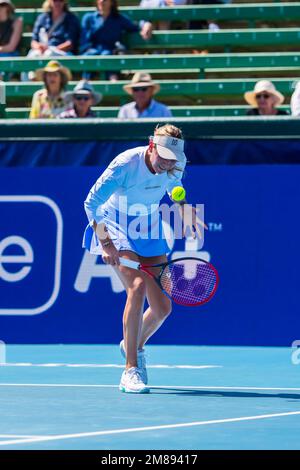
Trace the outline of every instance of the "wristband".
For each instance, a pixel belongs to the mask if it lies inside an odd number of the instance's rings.
[[[103,248],[104,247],[108,247],[107,246],[111,245],[111,240],[109,240],[102,243]]]

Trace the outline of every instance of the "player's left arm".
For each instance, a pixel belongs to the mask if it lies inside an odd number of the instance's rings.
[[[182,219],[183,227],[183,233],[184,237],[191,236],[194,238],[199,237],[200,239],[203,238],[203,232],[202,234],[203,229],[209,229],[198,213],[197,207],[196,207],[191,204],[189,204],[186,200],[184,204],[179,204],[179,213]]]
[[[208,228],[204,221],[201,218],[196,207],[188,203],[186,197],[186,192],[180,180],[176,186],[172,185],[172,190],[169,186],[168,193],[171,201],[177,204],[179,213],[182,220],[183,230],[183,236],[191,236],[194,238],[198,237],[201,238],[203,237],[202,230]]]

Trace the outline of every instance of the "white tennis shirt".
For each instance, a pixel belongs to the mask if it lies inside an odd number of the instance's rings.
[[[103,221],[103,215],[108,213],[112,210],[126,213],[129,215],[135,215],[138,211],[140,215],[150,214],[157,209],[161,200],[167,191],[169,196],[174,186],[182,186],[181,180],[186,163],[186,161],[175,164],[181,171],[175,170],[174,175],[166,172],[159,174],[152,174],[145,163],[145,153],[148,147],[146,146],[128,150],[118,155],[109,165],[99,178],[91,189],[84,203],[86,213],[90,222],[94,220],[98,223]]]

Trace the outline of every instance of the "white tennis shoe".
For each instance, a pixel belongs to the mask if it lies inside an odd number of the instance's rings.
[[[137,359],[137,367],[139,368],[141,377],[144,383],[144,384],[148,384],[148,377],[147,373],[146,364],[145,349],[140,349],[142,350],[138,350]],[[124,345],[124,339],[122,339],[120,343],[120,350],[121,354],[125,359],[126,357],[126,353]]]
[[[132,367],[127,370],[126,368],[122,374],[120,383],[119,390],[126,393],[149,393],[150,389],[146,386],[141,377],[140,370],[136,367]]]

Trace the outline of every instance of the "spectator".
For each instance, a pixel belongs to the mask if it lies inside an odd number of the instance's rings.
[[[210,20],[203,20],[199,19],[197,20],[193,20],[188,23],[188,29],[207,29],[211,31],[218,31],[220,28],[216,23]],[[198,5],[213,4],[217,4],[228,3],[230,2],[225,2],[221,0],[189,0],[186,2],[190,5]]]
[[[299,81],[296,85],[295,89],[291,97],[291,104],[290,102],[291,108],[291,112],[292,116],[300,116],[300,83]]]
[[[46,0],[43,4],[44,13],[39,15],[34,25],[31,44],[31,48],[27,56],[31,57],[46,56],[46,57],[71,55],[77,53],[79,44],[80,34],[80,22],[76,15],[69,11],[68,0]],[[34,79],[34,72],[23,72],[20,79],[23,81]]]
[[[36,79],[44,81],[45,87],[42,89],[35,92],[33,96],[30,114],[30,119],[47,118],[55,118],[63,111],[67,109],[66,105],[63,98],[63,93],[68,82],[72,77],[71,72],[67,68],[62,66],[58,61],[52,60],[44,67],[46,68],[41,69],[36,72]]]
[[[10,0],[0,0],[0,57],[6,57],[17,56],[18,54],[17,48],[21,39],[23,26],[23,22],[22,18],[15,18],[14,14],[16,9]]]
[[[167,106],[154,100],[153,97],[160,89],[160,85],[152,81],[151,75],[143,72],[136,72],[134,75],[130,83],[122,87],[129,94],[133,96],[134,101],[127,104],[121,107],[117,116],[122,119],[155,117],[172,117],[172,113]]]
[[[261,115],[284,115],[288,114],[286,111],[277,109],[276,106],[282,104],[284,100],[284,96],[277,90],[272,82],[265,80],[261,80],[256,83],[253,91],[249,91],[244,94],[244,97],[247,103],[254,107],[249,109],[246,114],[250,116]]]
[[[168,6],[185,5],[187,2],[187,0],[141,0],[140,5],[141,7],[148,8],[157,8],[161,7]]]
[[[77,54],[80,36],[80,22],[76,15],[70,12],[67,0],[46,0],[43,5],[44,14],[39,15],[34,25],[32,37],[31,47],[28,56],[59,56]]]
[[[85,14],[82,20],[82,27],[80,47],[80,53],[87,55],[112,55],[116,49],[120,48],[122,36],[122,32],[135,32],[139,31],[143,39],[146,40],[150,38],[152,34],[152,23],[143,21],[139,26],[126,17],[118,12],[118,0],[97,0],[96,5],[97,11]]]
[[[164,7],[172,6],[185,5],[187,2],[187,0],[141,0],[140,5],[140,7],[146,8],[148,9]],[[171,22],[169,21],[158,21],[157,26],[159,30],[166,30],[170,29],[170,26]]]
[[[91,107],[96,105],[100,102],[102,98],[101,94],[95,92],[91,84],[87,81],[81,80],[75,87],[72,92],[66,92],[64,96],[65,101],[67,104],[72,103],[72,107],[61,113],[58,117],[61,118],[93,118],[97,116],[91,109]]]

